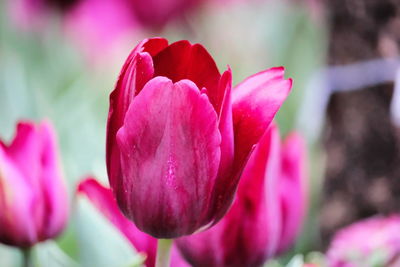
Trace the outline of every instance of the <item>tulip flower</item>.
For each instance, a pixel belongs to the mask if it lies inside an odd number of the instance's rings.
[[[340,230],[335,234],[326,254],[328,266],[335,267],[379,266],[400,266],[400,215],[396,214],[387,217],[377,216],[354,223]]]
[[[110,97],[110,108],[107,126],[106,158],[109,181],[119,207],[128,219],[133,221],[140,230],[157,238],[175,238],[199,231],[217,223],[223,216],[231,205],[242,170],[254,147],[263,135],[290,90],[292,82],[283,78],[283,68],[273,68],[251,76],[237,86],[231,95],[232,74],[229,68],[221,75],[213,59],[202,45],[179,41],[168,45],[167,40],[159,38],[145,39],[132,51],[123,67],[115,88]]]
[[[215,267],[232,266],[250,267],[261,266],[266,260],[288,248],[295,240],[303,220],[305,192],[304,188],[305,180],[304,171],[305,149],[302,139],[294,134],[289,137],[281,148],[279,133],[276,126],[272,125],[270,129],[265,133],[255,148],[243,172],[238,189],[237,196],[230,210],[220,222],[212,228],[201,233],[177,239],[177,244],[183,255],[192,266],[211,266]]]
[[[145,264],[148,267],[154,267],[155,265],[157,242],[158,240],[140,231],[133,222],[124,217],[118,207],[115,199],[110,189],[103,186],[94,179],[89,177],[78,184],[77,194],[87,197],[96,208],[121,232],[130,242],[137,251],[146,255]],[[189,266],[180,255],[179,251],[173,246],[171,260],[171,266],[176,267],[187,267]]]
[[[5,244],[24,248],[28,248],[41,241],[53,238],[59,235],[67,222],[68,208],[67,193],[62,179],[54,130],[48,122],[44,122],[38,125],[28,122],[20,122],[17,127],[16,136],[9,146],[0,140],[0,242]]]

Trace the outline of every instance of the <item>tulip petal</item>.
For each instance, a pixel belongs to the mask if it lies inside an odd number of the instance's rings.
[[[186,236],[176,239],[176,243],[177,247],[180,251],[184,259],[192,266],[207,266],[220,267],[225,266],[224,263],[225,259],[224,258],[226,254],[224,250],[222,238],[226,230],[225,224],[227,220],[225,218],[214,226],[202,232],[196,233],[192,235]],[[226,216],[231,212],[230,210]]]
[[[32,218],[33,216],[32,212],[35,207],[35,197],[30,188],[30,186],[26,181],[26,179],[14,164],[13,160],[9,158],[2,147],[0,147],[0,221],[0,239],[3,243],[23,247],[28,247],[38,241],[35,222]]]
[[[121,192],[116,194],[119,205],[127,217],[133,220],[139,229],[158,238],[171,238],[192,233],[204,224],[220,160],[220,149],[221,139],[217,123],[217,116],[206,95],[201,93],[195,84],[187,80],[182,80],[174,84],[168,79],[164,77],[156,77],[148,82],[140,93],[131,104],[125,118],[124,126],[119,130],[117,137],[122,157],[121,163],[123,172]]]
[[[218,98],[218,86],[221,75],[220,74],[214,60],[204,47],[199,44],[191,44],[185,40],[181,40],[170,45],[153,58],[154,64],[155,76],[165,76],[175,82],[185,79],[191,80],[196,84],[198,88],[206,87],[210,101],[218,114],[220,109],[222,100],[223,94]]]
[[[209,213],[210,213],[210,218],[215,224],[224,215],[231,204],[235,193],[238,181],[240,176],[232,174],[233,170],[234,148],[233,130],[232,109],[231,91],[232,81],[232,74],[230,68],[223,74],[220,81],[218,91],[223,93],[221,100],[222,105],[221,112],[219,119],[219,128],[221,135],[221,158],[217,180],[213,192],[213,198]]]
[[[292,86],[292,79],[285,80],[283,76],[284,72],[284,67],[279,68],[272,68],[249,77],[234,88],[233,93],[233,116],[235,136],[235,165],[240,168],[248,157],[248,155],[252,148],[258,141],[268,127],[278,110],[287,96]]]
[[[245,236],[252,231],[252,233],[246,241],[246,251],[242,252],[248,254],[243,257],[252,259],[260,264],[268,257],[273,256],[277,249],[281,228],[278,188],[280,176],[280,160],[281,147],[280,140],[279,131],[276,125],[272,124],[259,141],[249,159],[243,171],[239,184],[237,195],[237,200],[240,205],[240,210],[237,214],[236,220],[239,222],[244,218],[241,235]],[[224,245],[229,245],[229,238]],[[263,259],[257,259],[261,254]],[[266,250],[263,253],[262,249]]]
[[[150,267],[154,266],[157,246],[157,240],[154,238],[142,232],[130,221],[122,214],[118,207],[114,197],[110,189],[104,187],[92,178],[87,178],[78,185],[78,192],[87,196],[96,208],[103,213],[112,224],[128,239],[138,252],[146,253],[146,266]]]
[[[152,56],[154,56],[167,46],[167,40],[161,38],[145,39],[131,52],[122,69],[114,91],[110,95],[110,107],[107,126],[107,130],[106,159],[108,175],[112,188],[119,187],[120,163],[119,150],[116,141],[116,134],[122,125],[124,120],[125,114],[132,100],[136,94],[138,94],[148,80],[149,81],[154,75]]]
[[[289,248],[294,242],[302,225],[302,220],[305,214],[307,205],[306,204],[306,168],[305,164],[306,158],[306,147],[303,140],[300,135],[293,133],[285,139],[282,151],[282,174],[280,184],[280,191],[282,210],[282,228],[284,230],[280,239],[279,252],[283,252]]]
[[[38,130],[34,124],[26,121],[27,122],[19,122],[17,126],[16,134],[12,142],[5,150],[8,156],[13,159],[13,160],[18,167],[26,181],[29,184],[37,190],[41,189],[40,188],[39,178],[38,180],[40,169],[40,160],[39,162],[40,154],[41,143],[39,136]]]
[[[45,212],[42,226],[40,230],[43,239],[51,238],[57,236],[63,229],[67,221],[68,213],[68,201],[67,190],[62,178],[60,164],[58,156],[58,150],[56,138],[54,130],[49,122],[43,122],[40,127],[40,132],[42,144],[41,145],[41,150],[40,161],[42,165],[40,178],[42,187],[42,191],[44,198],[44,205],[46,208],[46,212]]]

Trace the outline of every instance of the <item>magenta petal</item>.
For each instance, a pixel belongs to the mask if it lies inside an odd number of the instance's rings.
[[[239,165],[243,164],[252,148],[259,140],[269,125],[291,89],[292,83],[291,79],[285,80],[283,76],[284,74],[284,67],[272,68],[249,77],[234,88],[233,93],[233,116],[235,136],[235,164]]]
[[[233,199],[240,176],[233,174],[234,144],[232,110],[231,90],[232,82],[232,74],[230,69],[229,69],[223,73],[220,81],[218,91],[224,93],[221,97],[221,108],[219,120],[219,128],[221,135],[221,158],[217,180],[213,192],[213,200],[210,209],[210,218],[211,216],[214,224],[224,215],[231,204]]]
[[[221,135],[221,161],[219,171],[219,176],[230,176],[233,162],[234,148],[233,119],[232,121],[232,103],[231,96],[232,78],[232,74],[229,68],[222,76],[219,85],[218,91],[223,92],[221,103],[221,109],[219,117],[219,128]]]
[[[40,229],[41,235],[46,238],[56,237],[63,229],[67,221],[68,213],[68,201],[67,190],[62,178],[60,164],[58,156],[58,150],[56,138],[54,130],[48,122],[45,122],[40,125],[40,135],[42,140],[40,160],[41,164],[41,181],[44,198],[44,205],[46,209],[43,220],[42,229]]]
[[[148,82],[140,93],[131,104],[125,118],[124,126],[119,130],[117,137],[121,151],[121,159],[123,174],[120,179],[124,194],[123,198],[117,193],[119,205],[127,217],[133,220],[139,229],[157,238],[171,238],[192,233],[204,224],[220,160],[220,149],[221,139],[217,123],[217,115],[205,94],[201,94],[195,84],[187,80],[182,80],[174,84],[168,79],[164,77],[156,77]]]
[[[19,169],[22,173],[27,183],[37,190],[41,189],[40,188],[40,184],[38,178],[40,171],[40,163],[38,159],[40,158],[41,145],[41,141],[39,137],[39,131],[33,123],[29,122],[19,122],[17,126],[16,134],[13,141],[5,150],[7,154],[11,157]]]
[[[218,100],[218,84],[221,76],[215,63],[212,57],[202,45],[198,44],[190,44],[188,41],[184,40],[173,43],[154,57],[154,64],[155,76],[164,76],[169,78],[174,82],[184,79],[192,80],[196,84],[198,88],[206,87],[209,98],[215,109],[216,109],[219,114],[219,105],[220,107],[224,91]]]
[[[280,193],[282,205],[282,235],[280,239],[279,252],[282,252],[289,248],[294,242],[302,226],[303,219],[305,215],[307,205],[306,194],[306,161],[307,157],[305,144],[302,138],[297,133],[293,133],[287,137],[284,143],[282,151],[282,174],[280,184]]]
[[[156,253],[157,243],[156,239],[144,233],[137,229],[133,222],[124,217],[118,207],[111,190],[101,185],[93,178],[87,178],[78,185],[78,192],[86,195],[96,208],[103,213],[112,224],[128,239],[138,252],[144,253],[147,255],[145,263],[149,267],[154,266]]]
[[[247,233],[252,233],[246,243],[248,249],[249,257],[252,258],[251,254],[254,253],[255,260],[262,256],[264,262],[267,257],[271,257],[276,251],[280,236],[281,227],[279,199],[279,181],[281,173],[280,167],[281,159],[280,155],[281,151],[281,146],[279,132],[278,128],[273,124],[261,138],[250,157],[243,171],[238,189],[237,197],[242,209],[238,216],[243,216],[248,219],[243,223],[245,228],[242,234],[246,237]],[[263,248],[265,251],[263,255]]]
[[[7,155],[2,147],[0,147],[0,231],[0,238],[1,242],[6,244],[23,247],[27,247],[37,242],[39,238],[37,234],[35,220],[32,219],[33,213],[33,209],[35,205],[35,196],[31,190],[29,183],[26,182],[26,179],[12,160]]]
[[[114,91],[110,95],[110,107],[107,126],[106,157],[107,169],[110,182],[112,188],[119,188],[118,177],[120,174],[120,161],[119,150],[116,141],[116,134],[122,125],[129,106],[135,95],[138,94],[145,84],[148,81],[152,78],[154,73],[152,57],[166,47],[168,43],[167,40],[158,38],[144,40],[131,52],[122,69]]]
[[[176,239],[177,248],[179,249],[182,255],[191,266],[207,266],[218,267],[229,266],[224,264],[225,262],[225,257],[228,256],[225,252],[224,248],[223,237],[225,236],[225,232],[228,231],[226,224],[228,216],[232,211],[232,208],[225,217],[219,222],[214,226],[202,232],[187,236]],[[229,229],[229,231],[237,229]]]

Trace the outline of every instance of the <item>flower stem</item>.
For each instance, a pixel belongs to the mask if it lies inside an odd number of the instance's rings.
[[[169,267],[170,265],[170,253],[172,245],[173,240],[171,239],[158,239],[157,249],[156,264],[155,266],[158,267]]]
[[[21,249],[23,256],[22,267],[33,267],[33,264],[31,255],[32,249],[30,248],[23,248],[25,249]]]

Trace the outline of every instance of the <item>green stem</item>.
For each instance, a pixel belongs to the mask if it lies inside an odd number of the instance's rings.
[[[23,248],[25,249],[21,249],[23,256],[22,267],[33,267],[32,256],[31,258],[32,252],[31,254],[32,250],[31,248]]]
[[[171,239],[158,239],[157,250],[156,263],[155,267],[170,267],[170,253],[172,245],[173,240]]]

